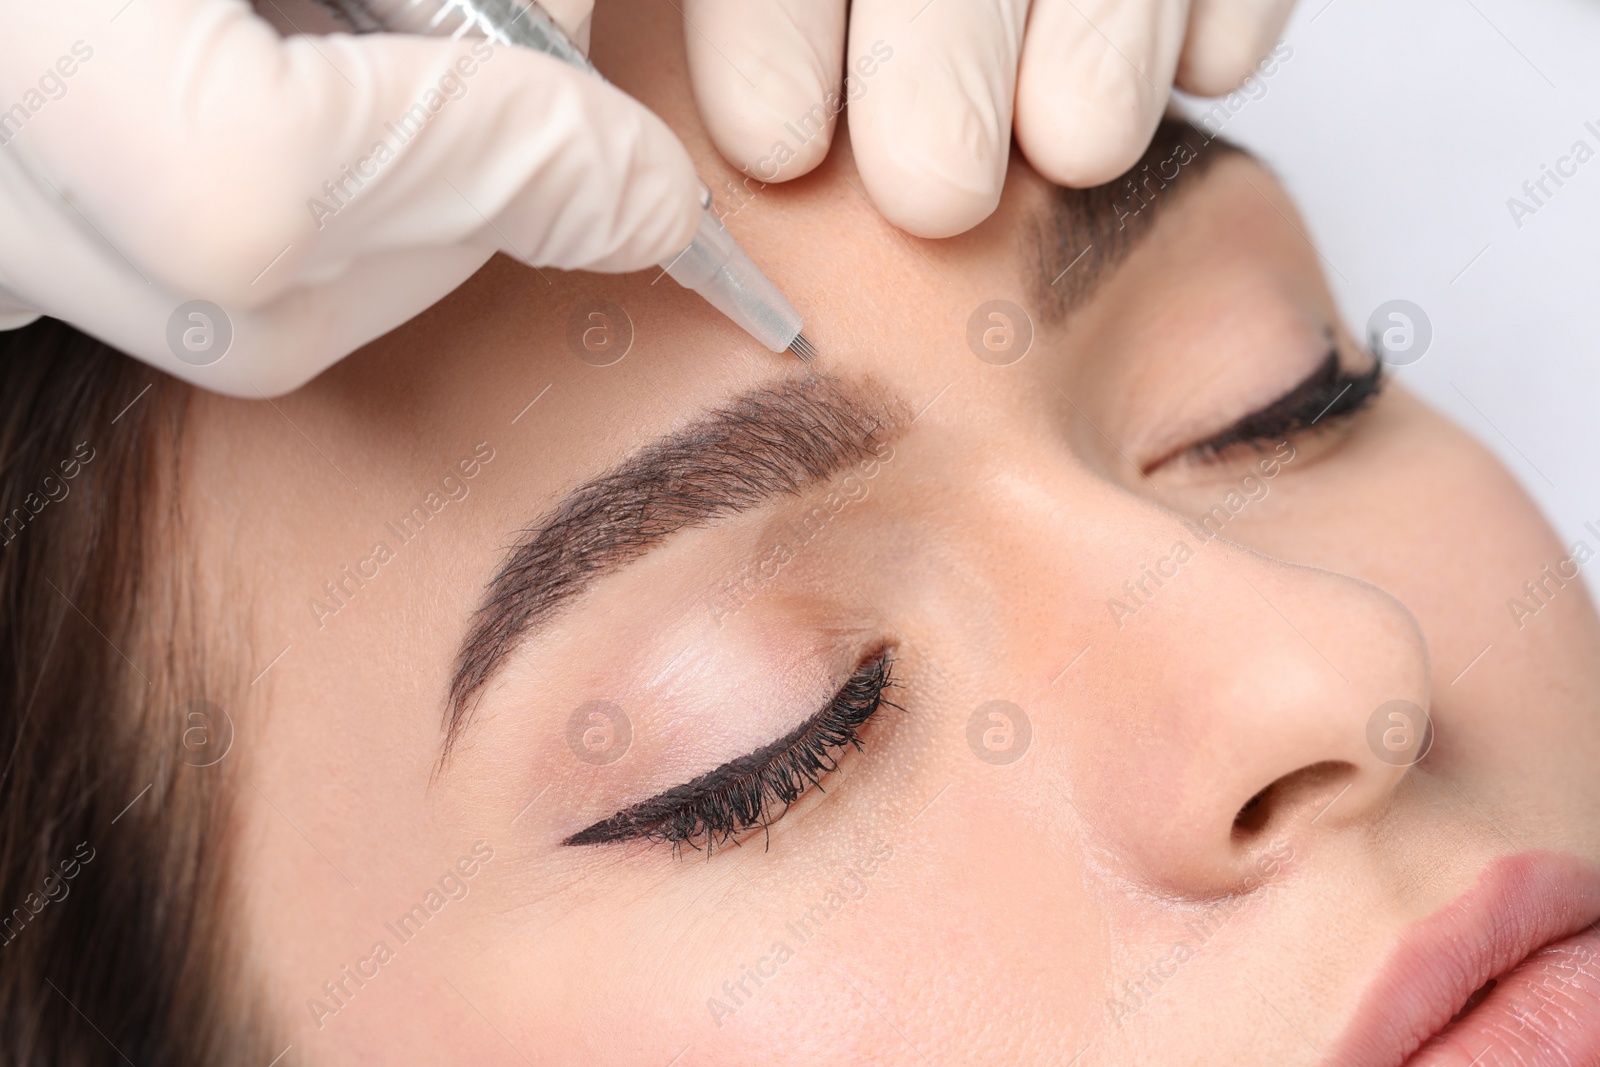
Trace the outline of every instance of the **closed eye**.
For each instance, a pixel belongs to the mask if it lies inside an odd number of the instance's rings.
[[[572,846],[595,845],[638,839],[671,842],[675,853],[685,847],[708,850],[753,827],[768,827],[783,816],[799,798],[835,768],[846,747],[861,748],[859,732],[883,704],[899,708],[883,696],[891,685],[892,657],[882,647],[862,661],[843,686],[824,708],[788,735],[683,784],[620,811],[568,837],[562,844]]]
[[[1182,447],[1150,465],[1147,472],[1184,457],[1200,462],[1217,462],[1227,454],[1242,447],[1264,452],[1265,447],[1354,416],[1373,402],[1381,392],[1385,381],[1381,361],[1374,360],[1370,368],[1358,373],[1342,368],[1337,350],[1332,350],[1309,376],[1273,402],[1236,420],[1233,424],[1201,442]]]

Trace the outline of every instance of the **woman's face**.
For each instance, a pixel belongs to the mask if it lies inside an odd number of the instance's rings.
[[[669,5],[600,10],[598,62],[684,134],[745,247],[802,311],[821,356],[813,370],[763,350],[670,280],[535,272],[498,259],[443,304],[285,400],[196,402],[187,454],[201,570],[242,655],[229,767],[240,777],[234,867],[248,967],[304,1062],[573,1064],[1306,1063],[1337,1054],[1404,931],[1451,904],[1505,857],[1535,849],[1600,862],[1600,633],[1580,580],[1550,581],[1567,551],[1487,452],[1393,383],[1371,398],[1370,359],[1341,326],[1294,208],[1262,167],[1224,151],[1097,217],[1014,161],[1000,211],[968,236],[931,243],[898,234],[867,203],[842,144],[814,177],[734,196],[693,117]],[[1431,750],[1411,767],[1422,706],[1432,709]]]

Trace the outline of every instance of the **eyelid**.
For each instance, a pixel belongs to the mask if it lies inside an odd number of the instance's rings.
[[[887,645],[882,645],[859,660],[853,672],[824,707],[787,735],[691,780],[626,808],[566,838],[562,844],[572,846],[608,844],[637,839],[670,840],[675,852],[685,844],[698,850],[697,838],[704,837],[708,850],[743,831],[775,822],[812,786],[838,767],[838,757],[848,747],[861,748],[858,732],[883,704],[899,707],[883,695],[894,684],[891,675],[893,656]],[[784,807],[774,815],[770,809],[778,802]]]
[[[1232,424],[1201,441],[1179,447],[1146,466],[1145,475],[1182,458],[1190,458],[1200,463],[1215,463],[1222,454],[1237,446],[1260,446],[1331,425],[1338,420],[1353,416],[1377,398],[1385,382],[1382,361],[1375,360],[1366,371],[1352,372],[1341,366],[1338,349],[1333,347],[1310,374],[1277,399],[1235,420]]]

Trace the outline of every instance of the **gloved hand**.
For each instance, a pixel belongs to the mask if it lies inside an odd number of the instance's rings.
[[[682,144],[653,113],[597,78],[533,51],[474,42],[388,36],[280,36],[242,0],[47,0],[0,5],[0,327],[15,327],[42,313],[59,317],[141,359],[203,387],[244,397],[280,395],[445,296],[499,249],[531,264],[605,271],[636,270],[681,252],[698,224],[700,186]],[[545,5],[572,32],[586,18],[593,0],[564,0]]]
[[[1019,147],[1039,173],[1060,184],[1085,187],[1112,179],[1138,161],[1164,111],[1173,84],[1200,95],[1219,95],[1236,87],[1281,31],[1294,0],[1031,0],[984,0],[854,0],[846,43],[845,0],[683,0],[691,75],[699,108],[718,148],[733,163],[761,181],[786,180],[804,174],[824,159],[831,141],[843,69],[852,149],[866,191],[887,219],[921,237],[943,237],[963,232],[989,216],[999,202],[1014,120]]]

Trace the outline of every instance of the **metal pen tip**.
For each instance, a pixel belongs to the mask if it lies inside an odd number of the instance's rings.
[[[817,355],[817,349],[801,331],[788,346],[788,350],[798,357],[803,362],[810,364]]]

